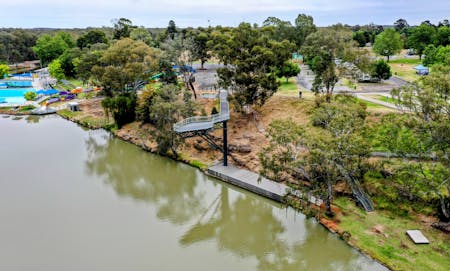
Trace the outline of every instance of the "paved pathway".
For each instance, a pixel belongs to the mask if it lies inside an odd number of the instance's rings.
[[[361,93],[355,93],[356,97],[362,100],[363,100],[377,104],[390,108],[398,110],[398,107],[394,104],[387,102],[382,101],[375,98],[372,98],[365,95]]]

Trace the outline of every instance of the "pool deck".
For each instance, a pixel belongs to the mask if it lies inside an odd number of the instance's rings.
[[[33,78],[32,85],[35,90],[39,90],[44,89],[43,85],[42,85],[39,77],[37,78]]]
[[[39,106],[39,102],[41,101],[25,101],[22,103],[13,102],[7,103],[0,103],[0,107],[14,107],[28,105],[33,105],[37,107]],[[37,90],[44,89],[42,82],[42,78],[38,77],[33,77],[32,80],[32,87],[35,91]],[[20,80],[22,78],[18,77],[14,79]],[[26,79],[29,80],[28,76]]]

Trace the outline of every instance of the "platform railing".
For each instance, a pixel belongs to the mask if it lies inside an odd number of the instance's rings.
[[[173,127],[175,131],[179,130],[186,125],[198,123],[201,124],[210,124],[211,127],[216,123],[225,121],[229,119],[229,107],[227,99],[227,92],[225,91],[221,91],[219,96],[220,98],[220,106],[221,112],[220,112],[216,114],[205,116],[196,116],[187,118],[179,122],[175,123]]]

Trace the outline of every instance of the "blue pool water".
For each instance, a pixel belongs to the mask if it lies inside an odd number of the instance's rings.
[[[25,102],[24,94],[29,91],[36,91],[32,88],[9,88],[5,89],[0,89],[0,102],[4,100],[6,103],[15,104],[20,104]]]

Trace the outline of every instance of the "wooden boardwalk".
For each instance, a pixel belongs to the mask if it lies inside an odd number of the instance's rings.
[[[261,177],[257,174],[244,169],[237,168],[232,166],[224,166],[219,164],[211,167],[207,170],[207,173],[212,176],[234,185],[250,191],[257,194],[271,199],[279,202],[283,202],[283,198],[289,190],[289,187],[283,184],[272,181],[263,177]]]
[[[285,195],[290,194],[299,198],[306,199],[311,203],[319,206],[324,203],[322,200],[312,195],[308,195],[305,198],[305,194],[300,191],[296,190],[295,191],[286,185],[270,180],[250,171],[232,166],[225,166],[218,164],[211,167],[207,170],[207,174],[234,185],[254,193],[282,203]]]

